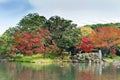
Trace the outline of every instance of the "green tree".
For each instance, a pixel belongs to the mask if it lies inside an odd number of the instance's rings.
[[[101,24],[96,24],[88,25],[84,25],[87,27],[91,27],[93,29],[100,27],[113,27],[120,28],[120,23],[108,23],[104,24],[100,23]]]
[[[52,36],[52,38],[56,43],[60,50],[60,54],[61,53],[64,51],[68,51],[66,50],[71,51],[72,49],[73,48],[78,44],[78,42],[79,38],[78,40],[79,36],[77,35],[80,34],[80,30],[77,28],[76,27],[77,25],[73,23],[72,22],[71,20],[67,20],[58,16],[54,16],[50,18],[49,19],[46,24],[46,28],[51,32]]]
[[[11,47],[13,44],[14,34],[17,29],[18,28],[13,27],[11,28],[10,28],[4,32],[4,33],[0,38],[0,54],[10,54]]]
[[[44,16],[39,16],[39,14],[35,13],[31,13],[27,15],[22,19],[21,19],[17,27],[22,31],[25,31],[33,33],[37,31],[39,27],[41,27],[45,26],[45,24],[47,20]]]

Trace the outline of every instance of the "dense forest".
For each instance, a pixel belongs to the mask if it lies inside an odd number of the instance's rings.
[[[86,25],[81,27],[74,23],[70,20],[65,19],[59,16],[53,16],[48,19],[47,18],[36,13],[30,13],[20,20],[18,24],[14,27],[10,27],[9,29],[5,31],[3,35],[0,36],[0,55],[4,55],[15,56],[19,54],[28,55],[39,54],[43,54],[43,55],[52,53],[51,55],[55,54],[55,56],[62,56],[72,54],[76,54],[80,52],[83,53],[89,53],[95,50],[96,51],[98,51],[100,49],[102,50],[103,56],[111,56],[113,57],[117,55],[120,55],[119,53],[120,47],[120,33],[119,35],[120,29],[120,23],[116,23],[100,24]]]

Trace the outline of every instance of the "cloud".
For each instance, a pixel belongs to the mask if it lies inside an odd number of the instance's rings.
[[[34,6],[35,8],[43,10],[41,9],[46,9],[50,8],[48,9],[59,10],[65,10],[69,11],[70,9],[70,11],[83,10],[102,10],[100,11],[104,10],[108,10],[119,9],[120,5],[119,7],[120,3],[120,1],[118,0],[38,0],[40,1],[36,0],[29,0],[30,4]]]
[[[34,7],[37,12],[41,14],[53,15],[54,14],[59,15],[58,11],[59,12],[66,13],[70,13],[69,14],[73,12],[80,15],[85,13],[87,16],[89,15],[90,16],[89,12],[90,13],[95,13],[97,15],[104,14],[105,16],[107,15],[108,17],[108,13],[111,17],[114,13],[116,15],[117,13],[117,16],[119,12],[120,14],[120,1],[118,0],[38,0],[40,1],[36,0],[29,0],[30,4]],[[87,12],[88,12],[87,15],[86,12]],[[66,15],[68,14],[64,14]],[[92,16],[94,16],[93,14]]]
[[[120,21],[120,17],[119,19],[120,13],[120,0],[0,0],[0,14],[1,12],[0,19],[0,30],[3,30],[0,33],[11,26],[12,26],[16,25],[19,21],[19,20],[23,18],[23,16],[27,15],[27,14],[32,12],[32,13],[36,12],[48,18],[52,16],[57,15],[65,18],[66,19],[70,19],[74,21],[76,23],[80,25],[90,24],[97,23],[101,23],[116,22]]]
[[[40,1],[36,0],[29,0],[30,4],[34,7],[36,12],[37,12],[41,15],[43,15],[49,17],[55,15],[61,16],[68,19],[72,19],[73,21],[79,23],[77,24],[82,24],[86,23],[85,24],[89,23],[110,22],[110,20],[113,21],[110,19],[109,21],[109,18],[115,19],[119,20],[117,19],[119,15],[120,17],[120,1],[118,0],[38,0]],[[112,20],[115,21],[116,21],[116,20]]]
[[[79,16],[83,17],[82,16],[86,17],[87,15],[87,17],[92,16],[95,18],[95,16],[99,16],[103,17],[107,16],[108,18],[108,16],[119,15],[120,11],[120,4],[119,6],[120,1],[118,0],[29,0],[29,2],[35,9],[38,13],[48,16],[57,15],[68,16],[72,17],[72,16],[76,17]]]

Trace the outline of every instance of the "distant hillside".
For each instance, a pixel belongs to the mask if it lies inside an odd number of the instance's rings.
[[[86,27],[90,27],[94,29],[94,28],[101,27],[115,27],[120,28],[120,23],[108,23],[104,24],[99,24],[87,25],[83,26]]]

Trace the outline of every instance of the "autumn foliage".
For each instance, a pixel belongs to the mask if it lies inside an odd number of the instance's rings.
[[[23,53],[24,54],[29,55],[30,54],[34,54],[43,53],[53,50],[54,51],[58,49],[55,43],[52,41],[51,40],[52,39],[51,36],[50,32],[47,30],[45,30],[41,28],[39,28],[37,33],[36,34],[32,34],[27,32],[24,32],[21,34],[18,32],[15,33],[14,41],[15,43],[13,49],[13,51],[16,49]],[[51,41],[52,42],[48,42],[50,41]]]
[[[85,28],[85,26],[80,28],[81,34],[83,36],[88,36],[93,32],[95,31],[91,28],[86,26]]]
[[[114,56],[115,54],[115,46],[119,44],[120,44],[120,32],[119,34],[120,30],[119,28],[111,27],[99,27],[95,29],[94,32],[90,35],[90,39],[91,39],[93,44],[94,44],[95,47],[100,48],[106,48],[110,49],[110,50]]]
[[[93,42],[91,40],[85,37],[82,37],[82,41],[81,45],[77,46],[76,47],[77,50],[87,52],[91,52],[94,47],[94,45],[93,47],[91,43]]]

